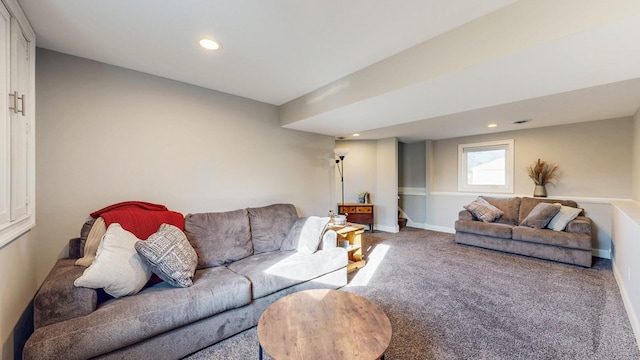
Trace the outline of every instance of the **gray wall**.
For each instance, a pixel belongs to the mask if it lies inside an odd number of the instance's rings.
[[[398,173],[399,193],[399,206],[403,216],[408,219],[408,226],[417,227],[424,227],[426,220],[426,173],[426,141],[411,143],[398,143],[399,169]]]
[[[631,198],[632,118],[628,117],[565,125],[461,138],[434,141],[432,161],[432,191],[427,202],[427,228],[444,231],[451,231],[458,211],[479,194],[457,193],[457,144],[470,143],[511,138],[515,140],[515,193],[502,195],[532,196],[533,182],[528,178],[525,168],[538,158],[557,164],[560,168],[560,178],[558,184],[547,186],[548,196],[576,200],[594,222],[595,237],[592,246],[598,256],[608,257],[611,246],[611,209],[610,200],[618,198],[627,199]]]
[[[426,183],[425,175],[426,173],[425,151],[426,141],[419,141],[421,142],[409,143],[398,142],[398,147],[399,165],[398,182],[400,187],[424,188]]]
[[[38,251],[36,255],[38,281],[42,281],[57,258],[66,254],[65,246],[69,238],[78,236],[81,225],[90,212],[119,201],[138,200],[164,204],[171,209],[184,213],[232,210],[245,207],[266,205],[277,202],[294,203],[301,215],[325,215],[333,202],[333,168],[327,161],[332,155],[335,140],[331,137],[283,129],[279,125],[275,106],[55,52],[39,49],[37,55],[37,235]]]
[[[560,169],[560,178],[557,185],[547,185],[548,196],[565,196],[619,198],[631,198],[631,173],[628,166],[631,162],[632,118],[620,118],[493,134],[435,141],[434,156],[434,178],[433,191],[449,192],[457,190],[457,148],[458,144],[507,139],[515,139],[515,174],[514,191],[518,194],[532,194],[534,185],[527,175],[525,168],[539,158],[557,164]]]

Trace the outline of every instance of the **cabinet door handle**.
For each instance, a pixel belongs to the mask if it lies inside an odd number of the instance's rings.
[[[22,116],[26,116],[26,94],[24,94],[19,98],[21,101],[21,109],[16,112],[20,112],[22,115]]]
[[[13,93],[9,93],[9,96],[13,98],[13,106],[10,106],[9,109],[14,111],[14,113],[21,113],[23,117],[27,114],[25,114],[26,95],[18,96],[18,92],[14,91]],[[18,100],[22,101],[21,102],[22,108],[18,110]]]
[[[9,95],[13,100],[13,106],[10,106],[9,109],[14,111],[14,113],[18,113],[17,108],[18,95],[17,91],[12,92],[14,93],[9,93]]]

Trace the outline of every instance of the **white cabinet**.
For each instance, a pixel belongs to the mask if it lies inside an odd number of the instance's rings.
[[[35,106],[34,60],[35,46],[35,35],[16,0],[3,0],[0,4],[0,96],[0,247],[31,228],[35,223],[35,208],[33,203],[35,188],[35,138],[34,134]]]

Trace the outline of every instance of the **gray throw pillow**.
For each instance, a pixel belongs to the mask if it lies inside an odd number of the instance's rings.
[[[311,216],[300,218],[294,223],[282,244],[280,250],[285,251],[295,251],[308,254],[314,253],[318,248],[323,236],[324,232],[329,224],[330,218],[326,217]]]
[[[478,197],[471,203],[463,207],[469,211],[477,218],[485,222],[492,222],[494,221],[503,215],[502,211],[496,207],[492,205],[484,199],[480,197]]]
[[[553,218],[560,210],[561,206],[560,204],[551,204],[542,202],[537,204],[527,216],[520,224],[520,226],[524,226],[539,229],[545,228]]]
[[[257,254],[279,250],[289,231],[298,218],[296,208],[291,204],[275,204],[258,208],[247,208],[249,214],[251,231],[251,240],[253,244],[254,254]]]
[[[162,279],[175,287],[188,287],[193,284],[192,279],[194,275],[197,264],[197,256],[195,251],[187,239],[185,234],[181,230],[175,226],[166,223],[161,225],[157,232],[153,234],[145,241],[136,241],[135,248],[143,260],[148,264],[152,271]]]
[[[189,241],[198,255],[198,269],[219,266],[245,258],[253,254],[253,250],[248,212],[244,209],[232,211],[215,213],[188,214],[185,218],[185,232]]]

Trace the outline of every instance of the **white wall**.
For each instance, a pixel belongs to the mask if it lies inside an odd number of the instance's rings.
[[[333,157],[334,138],[280,128],[275,106],[38,48],[36,76],[37,92],[36,164],[37,182],[37,224],[35,230],[0,249],[0,316],[0,332],[4,358],[12,358],[12,335],[18,319],[27,307],[37,288],[58,258],[67,255],[67,240],[77,236],[88,213],[115,202],[137,200],[161,203],[181,213],[230,210],[287,201],[296,205],[300,215],[325,214],[334,203],[333,184],[334,168],[327,160]]]
[[[639,346],[640,346],[640,281],[637,280],[640,278],[640,202],[634,201],[614,201],[612,213],[613,231],[613,245],[612,254],[614,275],[619,286],[622,298]]]
[[[36,282],[36,270],[35,255],[39,250],[36,244],[34,231],[33,230],[0,248],[0,359],[14,359],[14,352],[26,336],[25,332],[29,332],[29,326],[18,326],[22,322],[27,322],[31,320],[26,312],[29,304],[38,286]],[[16,341],[18,345],[13,346]]]
[[[376,229],[391,232],[398,232],[398,142],[396,138],[377,140],[378,149],[377,154],[377,178],[376,191],[378,195],[378,202],[376,208]]]
[[[631,167],[632,177],[633,199],[628,201],[614,201],[612,212],[612,249],[613,271],[621,293],[637,342],[640,348],[640,284],[638,280],[640,276],[640,110],[638,110],[633,118],[632,161]]]
[[[348,148],[351,152],[344,158],[344,202],[357,202],[357,192],[362,191],[370,192],[370,200],[374,205],[374,228],[385,231],[392,232],[397,232],[397,190],[398,186],[397,179],[397,138],[388,138],[390,139],[356,141],[344,140],[336,141],[335,148]],[[337,210],[337,204],[341,202],[341,185],[339,173],[335,171],[335,205],[331,208]]]

